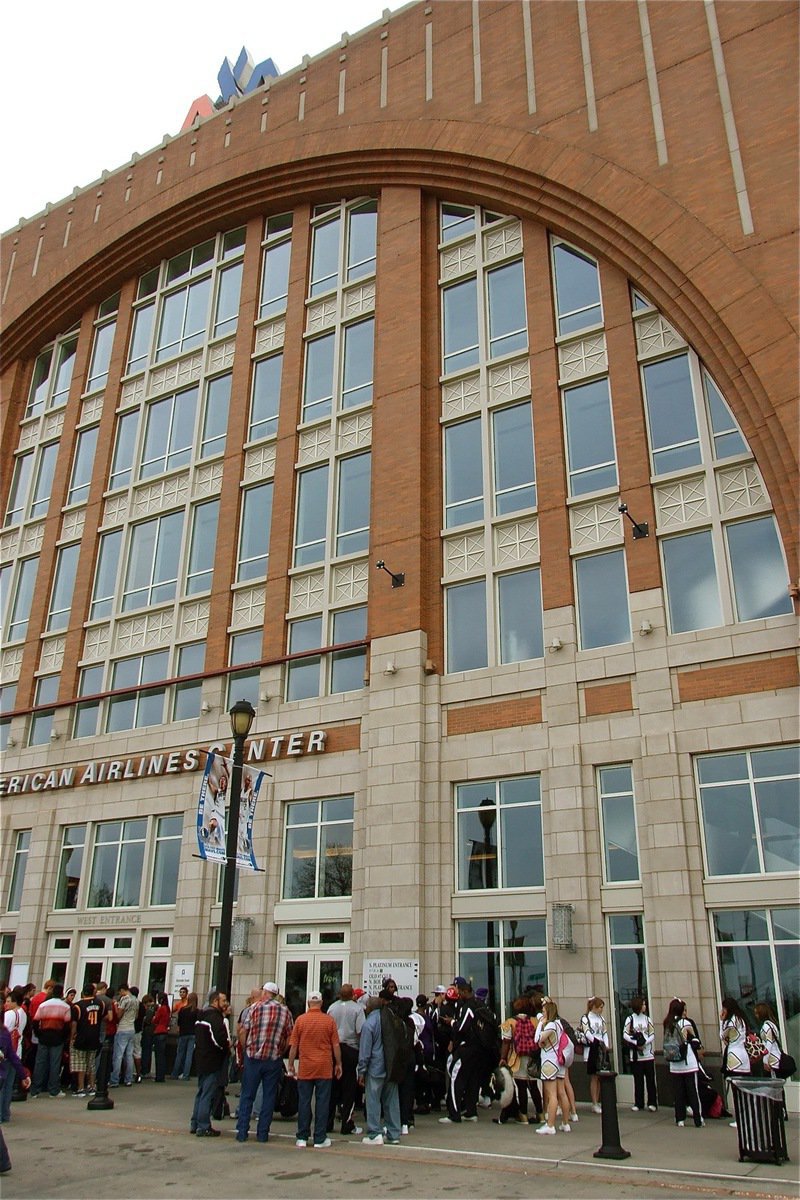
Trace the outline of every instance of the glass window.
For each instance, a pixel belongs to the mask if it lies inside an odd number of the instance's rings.
[[[264,260],[260,301],[259,318],[263,319],[275,316],[285,311],[288,298],[288,286],[291,249],[291,239],[272,245],[268,245],[264,254]]]
[[[227,373],[208,381],[205,390],[205,404],[199,456],[201,460],[224,453],[225,446],[231,387],[231,374]]]
[[[456,790],[458,854],[458,890],[489,890],[519,887],[542,887],[544,883],[544,868],[540,784],[539,776],[535,776],[459,785]]]
[[[248,439],[254,441],[275,435],[277,431],[282,372],[283,354],[278,354],[256,362],[254,369],[252,403]]]
[[[347,281],[374,274],[376,262],[377,216],[377,202],[368,201],[351,210],[349,216],[349,230],[347,264]]]
[[[489,993],[487,1002],[497,1014],[511,1015],[513,1000],[531,987],[548,991],[546,919],[523,917],[504,920],[462,921],[456,923],[458,946],[458,972],[468,980],[473,988],[486,987]]]
[[[612,1044],[619,1048],[625,1047],[622,1032],[624,1023],[631,1011],[631,1001],[637,996],[648,997],[648,989],[644,926],[641,914],[616,914],[608,918],[615,1025],[615,1030],[612,1036]],[[630,1057],[619,1049],[617,1057],[617,1070],[630,1070]]]
[[[312,297],[335,288],[338,276],[340,233],[340,219],[338,214],[334,219],[314,227],[312,238],[312,260],[310,289],[309,293]]]
[[[256,708],[259,701],[260,666],[252,666],[231,673],[228,682],[228,709],[240,699],[249,701]],[[260,663],[262,655],[262,630],[253,630],[230,637],[230,666],[245,664]]]
[[[131,482],[139,414],[137,410],[124,413],[118,418],[116,432],[115,444],[109,481],[109,491],[129,486]]]
[[[285,845],[282,895],[284,899],[293,899],[350,896],[352,891],[353,819],[353,796],[346,796],[329,799],[287,803],[285,810]]]
[[[337,508],[336,550],[338,556],[362,552],[368,549],[369,540],[371,453],[364,453],[341,460],[339,464],[339,484]]]
[[[684,353],[661,361],[647,364],[642,368],[653,464],[653,471],[657,475],[694,466],[702,461],[688,355]]]
[[[488,320],[489,326],[489,358],[493,359],[517,351],[527,349],[527,323],[523,266],[520,260],[492,270],[487,273]]]
[[[495,511],[496,515],[504,515],[536,506],[536,492],[532,417],[530,401],[507,408],[495,410],[492,414],[494,465]]]
[[[332,694],[363,688],[366,663],[366,646],[361,646],[346,650],[334,651],[331,656],[331,685],[330,690]],[[363,607],[337,611],[333,615],[333,645],[339,645],[366,639],[367,609]]]
[[[237,325],[243,266],[241,261],[220,272],[218,277],[216,309],[213,328],[213,337],[219,337],[229,336],[236,331]]]
[[[76,706],[73,736],[77,738],[87,736],[94,736],[97,731],[97,722],[101,701],[96,699],[79,702]],[[103,687],[103,666],[94,666],[81,670],[78,695],[82,697],[94,696],[101,692]]]
[[[268,563],[273,491],[273,483],[269,482],[243,490],[237,577],[238,582],[266,576]]]
[[[39,456],[38,469],[31,502],[30,513],[30,518],[34,519],[46,515],[49,505],[58,451],[58,443],[51,443],[42,447]]]
[[[308,651],[320,650],[322,643],[322,617],[316,616],[289,623],[288,654],[303,654],[302,658],[289,662],[287,666],[287,700],[300,700],[320,695],[321,656],[317,654],[308,655]]]
[[[202,679],[194,679],[181,683],[177,683],[174,688],[173,721],[195,719],[200,715],[202,691]],[[180,647],[178,651],[177,664],[177,673],[179,677],[198,674],[203,671],[205,656],[205,642],[197,642]]]
[[[80,431],[77,441],[71,479],[67,499],[67,504],[74,504],[85,503],[88,499],[98,435],[98,427],[94,426]]]
[[[585,649],[623,643],[631,640],[630,621],[624,551],[620,549],[577,559],[575,565],[580,641],[580,648]]]
[[[344,327],[344,354],[342,392],[342,408],[345,409],[372,402],[373,396],[374,322],[373,318]]]
[[[89,908],[135,907],[139,905],[147,823],[147,819],[140,819],[105,823],[96,826],[88,904]]]
[[[4,524],[9,527],[22,521],[28,501],[30,487],[31,483],[34,455],[31,451],[14,458],[14,469]]]
[[[784,561],[775,519],[772,515],[727,525],[726,532],[737,616],[739,621],[753,620],[791,613],[793,609],[788,590],[788,572]]]
[[[600,298],[599,273],[597,263],[588,256],[563,243],[556,243],[553,247],[553,267],[559,335],[568,335],[602,324],[603,319]]]
[[[167,680],[169,655],[166,650],[118,660],[113,664],[111,689],[122,693],[109,697],[105,731],[110,732],[149,726],[162,723],[164,719],[164,702],[166,687],[162,681]],[[162,686],[150,687],[142,686],[158,682]],[[136,688],[140,690],[125,692],[125,688]]]
[[[111,355],[116,329],[116,319],[95,327],[94,341],[87,383],[87,392],[102,390],[107,383]]]
[[[140,478],[146,478],[188,465],[192,454],[199,389],[195,386],[186,390],[151,403],[147,410],[145,434],[140,467]]]
[[[186,576],[185,595],[193,595],[211,590],[217,537],[219,500],[215,499],[198,505],[193,509],[188,567]]]
[[[441,242],[448,242],[469,234],[474,234],[476,225],[475,220],[475,209],[471,207],[443,204],[441,208]]]
[[[74,367],[78,339],[75,337],[61,344],[58,349],[57,356],[58,365],[54,382],[50,408],[57,408],[66,405]]]
[[[443,319],[443,374],[448,374],[478,364],[478,344],[477,280],[473,277],[442,290]]]
[[[800,908],[792,907],[772,910],[725,910],[713,914],[719,990],[720,997],[729,995],[739,997],[754,1029],[760,1028],[753,1010],[755,1003],[764,1002],[771,1006],[776,1015],[783,1048],[796,1059],[800,1061]]]
[[[447,660],[447,671],[451,673],[486,667],[488,662],[486,612],[486,583],[484,579],[446,588]]]
[[[628,763],[601,768],[597,771],[597,783],[600,802],[605,883],[637,882],[640,878],[632,774],[632,769]]]
[[[64,828],[54,904],[54,909],[76,909],[80,884],[83,868],[86,833],[86,825],[77,825]]]
[[[155,309],[155,303],[150,303],[137,309],[134,314],[133,324],[127,369],[128,374],[134,374],[144,370],[147,365],[152,337]]]
[[[476,417],[446,427],[444,435],[445,478],[445,524],[447,528],[482,520],[484,513],[484,495],[481,417]]]
[[[245,247],[246,235],[246,230],[243,226],[241,228],[226,232],[222,237],[220,252],[220,261],[226,262],[233,258],[241,255]]]
[[[334,354],[335,336],[333,332],[306,343],[306,357],[304,391],[302,421],[311,421],[331,414],[332,408],[334,369]]]
[[[161,317],[157,340],[155,358],[157,362],[202,345],[207,327],[209,303],[211,294],[211,278],[209,276],[167,295],[162,300]]]
[[[34,712],[31,717],[28,741],[29,746],[48,744],[53,728],[54,707]],[[54,704],[57,699],[60,680],[59,674],[40,677],[36,682],[35,705],[40,706]]]
[[[702,374],[713,443],[715,461],[747,452],[747,446],[736,422],[724,398],[704,368]]]
[[[661,544],[671,632],[675,633],[713,627],[723,624],[711,530],[703,530],[662,539]]]
[[[327,464],[298,473],[298,482],[294,566],[309,565],[324,560],[327,525],[328,483],[329,468]]]
[[[101,536],[96,568],[90,613],[90,620],[111,616],[116,589],[116,582],[122,542],[122,530],[116,530]]]
[[[617,469],[608,378],[602,378],[564,391],[564,409],[569,477],[569,494],[574,497],[602,489],[617,487]]]
[[[183,820],[181,815],[161,817],[157,818],[153,870],[150,900],[151,905],[172,905],[176,903]]]
[[[38,415],[43,411],[50,383],[50,371],[53,358],[54,348],[50,347],[38,355],[36,360],[25,414],[26,418]]]
[[[55,572],[47,622],[47,631],[64,629],[68,627],[80,550],[80,543],[75,543],[60,547],[57,553]]]
[[[800,745],[790,745],[767,750],[734,752],[730,754],[702,756],[697,759],[697,774],[708,876],[727,876],[792,872],[800,866],[800,808],[797,802],[800,783]]]
[[[500,662],[509,663],[544,657],[540,571],[538,567],[499,576],[497,581],[500,648]]]
[[[22,640],[26,637],[29,618],[33,602],[34,592],[38,570],[39,558],[35,556],[21,561],[18,569],[16,589],[11,607],[7,638],[9,642]]]
[[[175,599],[180,561],[180,553],[184,514],[181,510],[134,526],[132,530],[127,570],[121,610],[127,611]]]
[[[7,908],[9,912],[20,911],[22,894],[30,845],[31,830],[22,830],[17,832],[8,898]]]

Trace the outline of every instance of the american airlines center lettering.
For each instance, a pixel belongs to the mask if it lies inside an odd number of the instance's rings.
[[[172,774],[192,773],[203,766],[207,751],[199,748],[190,748],[168,753],[154,753],[122,759],[94,760],[79,764],[40,770],[0,777],[0,797],[143,779]],[[245,748],[245,761],[250,763],[324,753],[328,734],[323,730],[312,730],[252,739]],[[232,755],[232,748],[226,743],[213,743],[207,750]]]

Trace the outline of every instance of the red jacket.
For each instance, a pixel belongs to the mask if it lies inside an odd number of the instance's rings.
[[[170,1023],[171,1015],[168,1004],[160,1004],[157,1008],[153,1017],[152,1027],[154,1035],[165,1034],[168,1032]]]

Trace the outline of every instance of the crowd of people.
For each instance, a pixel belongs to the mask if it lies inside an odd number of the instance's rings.
[[[147,1079],[166,1082],[168,1035],[176,1039],[171,1079],[187,1081],[195,1070],[197,1087],[188,1128],[197,1137],[218,1137],[211,1120],[230,1114],[227,1084],[236,1077],[241,1084],[236,1120],[236,1142],[247,1142],[254,1119],[256,1141],[268,1142],[274,1112],[297,1117],[296,1146],[326,1149],[338,1119],[341,1136],[361,1135],[365,1145],[396,1144],[414,1128],[416,1117],[437,1114],[445,1126],[478,1121],[478,1107],[497,1105],[496,1125],[535,1123],[538,1134],[569,1133],[578,1116],[569,1069],[577,1057],[584,1061],[593,1113],[602,1113],[600,1079],[610,1068],[611,1041],[602,997],[591,996],[574,1028],[561,1014],[555,1001],[533,986],[512,1000],[510,1016],[501,1022],[489,1006],[488,992],[458,975],[450,986],[438,985],[431,995],[399,996],[396,981],[386,978],[376,996],[345,982],[326,1012],[320,991],[308,994],[306,1011],[294,1018],[274,981],[254,990],[235,1020],[226,995],[215,988],[202,1008],[197,995],[183,986],[172,1004],[163,992],[141,996],[136,986],[85,983],[80,994],[51,978],[38,992],[34,984],[0,989],[4,1018],[0,1030],[0,1126],[10,1120],[13,1096],[89,1097],[99,1088],[131,1087]],[[719,1027],[723,1082],[722,1095],[711,1087],[700,1033],[683,1000],[675,997],[663,1021],[662,1052],[671,1077],[676,1125],[683,1127],[690,1111],[695,1126],[702,1127],[705,1115],[730,1117],[728,1083],[760,1063],[766,1076],[783,1075],[786,1061],[774,1012],[766,1001],[754,1005],[757,1034],[737,1000],[723,999]],[[622,1048],[634,1075],[634,1112],[659,1109],[655,1064],[656,1030],[643,995],[632,998],[622,1028]],[[0,1128],[0,1175],[11,1168]]]

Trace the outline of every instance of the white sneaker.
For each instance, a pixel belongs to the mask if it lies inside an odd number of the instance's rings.
[[[306,1140],[300,1139],[298,1138],[295,1143],[297,1148],[307,1148],[308,1144]]]
[[[576,1123],[580,1120],[576,1112],[572,1112],[570,1115],[570,1123]]]
[[[564,1133],[568,1133],[571,1132],[571,1128],[570,1124],[566,1123],[562,1123],[559,1127],[560,1131]]]
[[[637,1106],[635,1105],[630,1107],[632,1112],[638,1112],[642,1110]]]
[[[602,1114],[602,1106],[599,1104],[592,1104],[592,1111],[597,1114]]]
[[[676,1123],[677,1127],[684,1128],[685,1126],[685,1122],[683,1121],[679,1121],[677,1122]]]
[[[322,1148],[326,1148],[331,1147],[332,1143],[330,1138],[326,1138],[325,1140],[319,1143],[313,1143],[313,1148],[316,1149]]]
[[[733,1128],[737,1128],[737,1123],[736,1121],[732,1121],[730,1122],[729,1123],[729,1127]]]
[[[551,1127],[545,1124],[536,1129],[536,1134],[551,1135],[555,1135],[556,1133],[555,1127]]]
[[[400,1131],[402,1136],[407,1136],[409,1132],[408,1124],[403,1124]]]
[[[455,1121],[454,1121],[448,1116],[438,1118],[438,1123],[447,1124],[460,1123]]]
[[[473,1123],[478,1121],[477,1115],[470,1116],[465,1116],[461,1119],[466,1122],[471,1122]]]
[[[478,1102],[480,1106],[486,1108],[490,1108],[492,1104],[491,1098],[487,1096],[480,1096]]]
[[[362,1138],[362,1144],[371,1145],[384,1145],[384,1140],[383,1135],[379,1133],[380,1134],[367,1135]]]
[[[657,1110],[657,1106],[653,1105],[647,1105],[647,1110],[651,1112],[656,1112]]]

